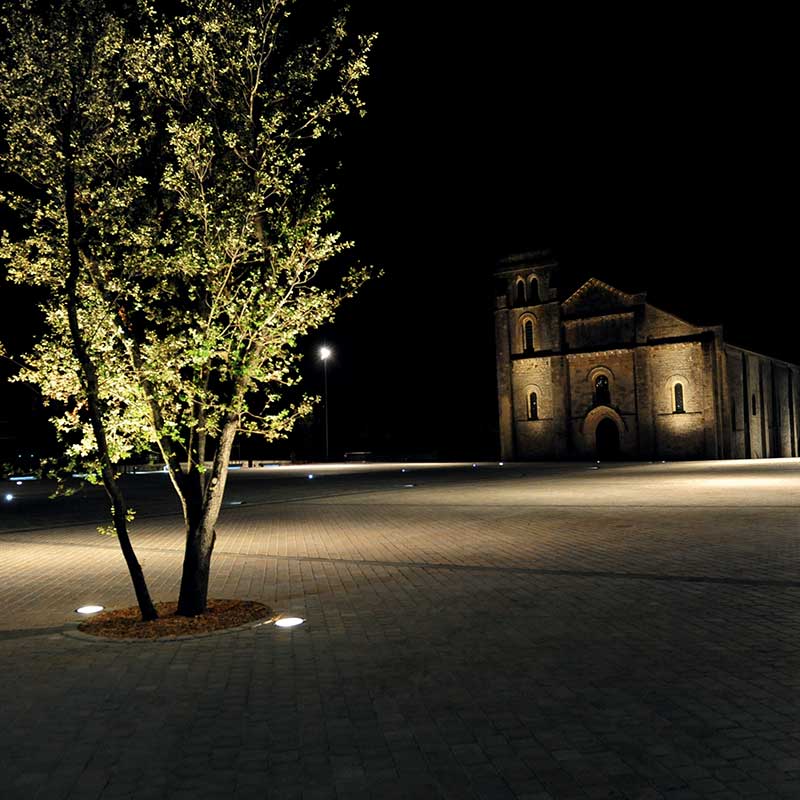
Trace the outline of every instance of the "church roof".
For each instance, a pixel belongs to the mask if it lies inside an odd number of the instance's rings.
[[[646,292],[640,292],[635,294],[624,292],[596,278],[592,277],[587,280],[574,292],[562,302],[562,309],[565,314],[580,312],[587,306],[620,307],[627,307],[640,305],[646,302]]]

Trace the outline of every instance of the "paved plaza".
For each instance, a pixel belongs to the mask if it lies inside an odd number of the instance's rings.
[[[800,460],[621,465],[559,464],[399,465],[245,469],[232,473],[213,563],[211,596],[254,599],[307,622],[287,631],[271,625],[181,641],[117,643],[75,637],[75,607],[90,602],[113,608],[134,603],[118,542],[95,532],[108,504],[97,490],[48,502],[48,487],[36,482],[6,483],[0,511],[0,797],[80,800],[406,798],[500,799],[601,798],[800,798]],[[155,600],[176,599],[182,555],[181,521],[164,474],[128,476],[124,481],[138,513],[132,536]]]

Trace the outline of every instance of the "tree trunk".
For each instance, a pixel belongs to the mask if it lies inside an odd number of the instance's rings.
[[[103,472],[104,486],[113,506],[113,519],[116,532],[129,572],[143,621],[157,620],[158,614],[151,599],[142,568],[137,559],[127,529],[127,508],[121,491],[113,473],[106,474],[107,470],[104,465]]]
[[[185,494],[186,524],[186,542],[177,614],[185,616],[196,616],[205,612],[207,607],[209,574],[212,554],[216,538],[215,528],[220,512],[226,484],[230,455],[237,427],[237,418],[229,417],[224,426],[219,440],[212,468],[204,483],[200,474],[192,475],[190,485]]]
[[[187,525],[185,551],[177,612],[180,616],[196,616],[205,612],[207,608],[208,585],[212,552],[216,537],[215,531],[204,526],[201,521],[200,525],[192,526]]]

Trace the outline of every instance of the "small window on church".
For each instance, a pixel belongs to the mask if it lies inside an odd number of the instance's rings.
[[[529,395],[529,420],[538,420],[538,400],[536,392],[531,392]]]
[[[752,415],[755,416],[757,415],[757,409],[756,398],[755,394],[752,394],[751,401]]]
[[[538,303],[539,299],[538,287],[538,283],[536,279],[531,279],[529,287],[529,291],[530,303],[533,304]]]
[[[676,383],[674,387],[674,413],[685,413],[683,386],[681,383]]]
[[[610,405],[610,396],[609,381],[607,375],[599,375],[595,381],[595,405]]]
[[[524,350],[531,353],[534,349],[534,339],[533,324],[531,320],[526,320],[524,324]]]
[[[518,281],[516,285],[516,303],[518,306],[522,306],[526,305],[525,286],[523,281]]]

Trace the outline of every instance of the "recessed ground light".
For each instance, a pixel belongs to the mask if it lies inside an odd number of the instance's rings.
[[[309,479],[314,479],[314,477],[315,477],[313,473],[309,473],[307,477]]]
[[[401,473],[405,473],[406,471],[405,467],[404,469],[403,467],[401,470]]]
[[[243,501],[239,500],[232,500],[234,501],[229,501],[228,505],[234,506],[238,506],[243,504]]]
[[[15,484],[19,486],[22,485],[22,481],[21,480],[17,480]]]
[[[499,466],[502,466],[500,467],[504,466],[504,462],[500,461],[502,462],[499,462]]]
[[[76,609],[76,613],[85,614],[85,615],[97,613],[104,610],[104,606],[100,605],[86,605],[80,607]]]
[[[402,487],[405,488],[413,488],[417,485],[412,483],[410,484],[406,484]]]
[[[303,618],[295,617],[286,617],[275,621],[275,625],[282,628],[288,628],[297,626],[303,624],[305,620]]]
[[[477,464],[475,463],[473,463],[472,466],[472,468],[477,468]]]
[[[13,500],[14,498],[13,494],[8,493],[4,495],[4,497],[5,501],[9,502]]]

